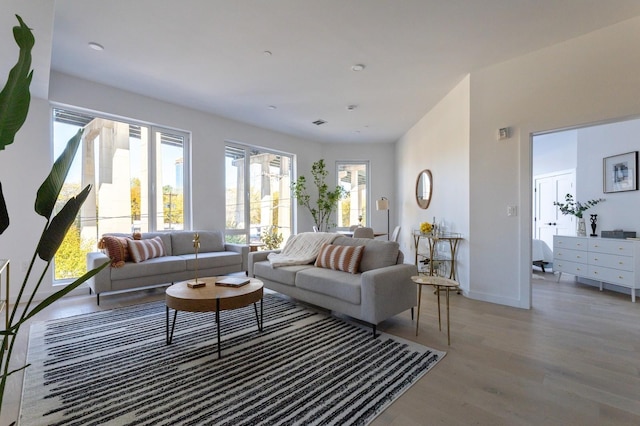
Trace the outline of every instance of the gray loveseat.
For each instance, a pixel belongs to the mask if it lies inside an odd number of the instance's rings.
[[[397,242],[341,236],[332,241],[332,245],[352,246],[365,245],[358,273],[354,274],[347,272],[317,267],[313,264],[273,267],[267,258],[269,252],[249,252],[248,263],[248,274],[261,280],[265,287],[298,300],[338,312],[368,323],[372,326],[375,337],[377,324],[399,313],[413,308],[417,303],[417,292],[415,283],[410,278],[418,273],[415,265],[402,263],[404,259]]]
[[[98,305],[101,292],[107,292],[137,289],[150,286],[168,284],[178,281],[182,281],[195,278],[196,260],[193,238],[194,233],[198,232],[200,239],[200,247],[198,253],[197,265],[199,277],[222,275],[247,270],[246,264],[249,247],[245,245],[225,243],[223,233],[219,231],[170,231],[168,232],[142,233],[142,239],[148,239],[158,236],[162,240],[166,254],[165,256],[148,259],[139,263],[128,261],[121,267],[109,266],[87,281],[91,291],[96,293]],[[87,253],[87,265],[88,271],[110,260],[106,253],[100,252]],[[131,234],[108,234],[114,236],[131,238]]]

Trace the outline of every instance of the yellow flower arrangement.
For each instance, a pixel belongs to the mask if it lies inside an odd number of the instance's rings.
[[[424,234],[428,234],[429,233],[433,230],[433,226],[429,223],[427,222],[424,222],[420,223],[420,232]]]

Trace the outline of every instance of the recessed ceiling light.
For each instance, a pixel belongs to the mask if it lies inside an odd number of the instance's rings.
[[[104,46],[96,42],[89,42],[88,44],[90,48],[97,51],[101,51],[104,50]]]
[[[354,64],[356,65],[352,65],[351,69],[353,70],[351,71],[357,71],[355,72],[361,71],[365,69],[365,65],[363,64]]]
[[[272,52],[267,50],[266,49],[263,53],[264,55],[268,57],[271,56],[272,56]]]
[[[277,106],[273,105],[269,105],[267,108],[271,110],[273,110],[277,109]]]
[[[352,111],[358,108],[358,105],[352,104],[353,105],[348,105],[346,108],[347,110]]]

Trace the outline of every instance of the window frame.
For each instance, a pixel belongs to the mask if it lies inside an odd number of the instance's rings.
[[[244,182],[250,185],[251,179],[251,169],[250,171],[252,151],[256,150],[262,153],[277,155],[289,158],[290,166],[291,181],[293,182],[295,178],[296,164],[296,158],[295,154],[290,153],[270,148],[238,142],[230,140],[226,140],[224,144],[225,158],[226,156],[227,146],[244,151]],[[226,215],[226,194],[225,197],[225,228],[224,226],[225,237],[237,235],[246,237],[246,244],[251,244],[251,192],[249,187],[243,188],[244,214],[244,219],[245,227],[240,229],[231,229],[227,228]],[[288,191],[290,206],[289,228],[291,235],[295,233],[295,228],[296,203],[292,195],[291,189],[289,186]],[[226,159],[225,162],[225,195],[227,190],[226,175]]]
[[[50,131],[51,163],[55,162],[55,146],[56,142],[54,126],[56,122],[65,122],[57,118],[56,111],[62,111],[82,116],[118,122],[147,129],[148,134],[147,173],[149,197],[148,202],[148,232],[156,232],[167,231],[159,228],[158,217],[156,186],[156,180],[158,176],[157,163],[160,159],[156,147],[155,136],[157,132],[178,136],[183,142],[182,188],[183,192],[183,229],[188,230],[192,228],[191,142],[192,136],[191,132],[166,126],[105,113],[67,105],[50,103]],[[51,268],[53,285],[61,285],[71,282],[74,278],[55,279],[55,267]],[[76,155],[81,155],[80,148]],[[131,230],[123,230],[124,233]]]
[[[371,203],[370,172],[371,168],[370,165],[370,160],[335,160],[335,167],[336,185],[341,185],[339,171],[340,165],[364,165],[366,174],[365,181],[366,188],[364,192],[366,199],[364,206],[365,206],[366,213],[363,219],[366,226],[371,227]],[[340,210],[337,208],[335,220],[337,225],[339,222],[339,216]],[[336,229],[341,230],[348,230],[350,227],[342,226],[337,226]],[[355,224],[351,224],[350,226],[357,225]],[[342,200],[350,198],[348,197]]]

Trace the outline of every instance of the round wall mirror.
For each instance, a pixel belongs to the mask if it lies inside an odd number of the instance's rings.
[[[427,209],[430,203],[431,199],[433,182],[432,181],[432,175],[429,169],[425,169],[419,173],[417,178],[416,185],[416,200],[419,207],[423,209]]]

